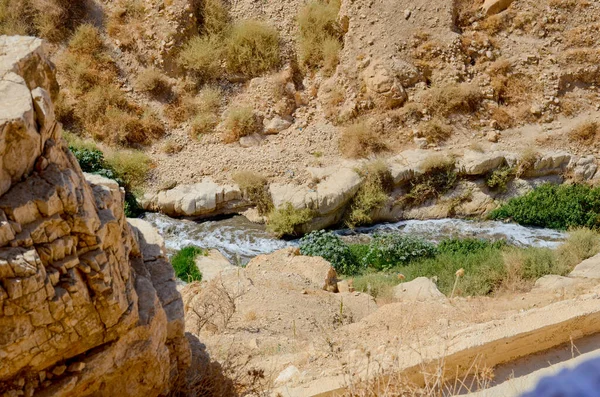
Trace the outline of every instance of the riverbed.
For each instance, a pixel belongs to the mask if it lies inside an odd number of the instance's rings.
[[[166,246],[171,253],[188,245],[217,249],[235,264],[244,264],[257,255],[270,253],[282,248],[297,245],[298,240],[284,240],[275,238],[266,231],[264,225],[252,223],[242,216],[235,216],[223,219],[198,222],[181,219],[175,219],[158,213],[148,213],[143,217],[156,227],[164,238]],[[554,230],[521,226],[516,224],[493,221],[484,221],[449,219],[410,220],[353,229],[339,229],[333,231],[345,239],[365,241],[374,233],[392,233],[407,234],[435,242],[448,238],[477,238],[495,240],[505,239],[509,244],[523,247],[530,246],[554,248],[566,239],[566,233]]]

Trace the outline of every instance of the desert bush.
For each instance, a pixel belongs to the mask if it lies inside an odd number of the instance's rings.
[[[171,259],[171,261],[177,277],[182,280],[187,282],[198,281],[202,281],[202,276],[195,263],[196,257],[200,255],[204,256],[208,253],[203,249],[195,246],[187,246],[178,251]]]
[[[452,84],[430,89],[425,99],[425,104],[434,114],[446,117],[453,114],[464,113],[471,113],[477,111],[482,100],[483,96],[476,86],[465,83],[460,84]]]
[[[260,175],[250,171],[245,171],[234,174],[232,179],[237,183],[241,190],[256,207],[260,215],[266,215],[273,210],[273,203],[268,188],[268,182],[266,178]]]
[[[250,77],[254,77],[278,67],[280,61],[279,34],[275,29],[260,21],[246,20],[238,23],[233,26],[231,32],[226,41],[226,53],[225,57],[228,71]]]
[[[300,9],[297,17],[298,29],[298,35],[297,39],[299,64],[306,69],[312,69],[323,68],[327,74],[332,73],[337,65],[339,53],[341,46],[342,31],[341,27],[337,21],[340,5],[338,0],[312,0]]]
[[[509,219],[520,224],[566,230],[571,227],[580,227],[597,228],[600,224],[600,188],[593,188],[589,186],[580,184],[566,185],[555,185],[547,183],[538,187],[523,196],[513,198],[499,208],[490,213],[490,218],[497,220]]]
[[[224,45],[222,38],[215,36],[195,36],[188,41],[184,46],[178,57],[178,63],[185,69],[194,73],[195,76],[202,81],[207,81],[214,80],[220,77],[222,73],[221,62]]]
[[[359,270],[359,266],[354,257],[348,245],[341,240],[340,237],[331,232],[321,230],[312,232],[300,239],[300,251],[302,255],[311,256],[319,256],[329,261],[339,274],[350,275],[356,274]]]
[[[339,149],[344,156],[351,158],[363,158],[373,154],[379,153],[386,150],[387,147],[379,135],[370,128],[366,123],[360,122],[349,125],[344,128],[339,139]]]
[[[229,27],[229,20],[228,11],[222,0],[204,0],[201,12],[202,20],[202,30],[205,35],[225,35]]]
[[[515,171],[513,167],[504,166],[489,172],[485,179],[485,182],[488,187],[493,190],[496,190],[500,192],[505,192],[507,188],[507,184],[515,177]]]
[[[536,151],[532,149],[525,149],[520,155],[515,171],[516,176],[520,177],[532,169],[539,158],[540,154]]]
[[[440,156],[430,156],[421,163],[422,174],[412,179],[410,189],[408,193],[399,199],[404,206],[412,206],[419,205],[430,199],[438,197],[450,190],[456,184],[458,177],[455,167],[455,160],[452,158],[448,158]]]
[[[521,74],[512,74],[508,76],[496,75],[492,78],[491,83],[492,88],[494,91],[494,98],[499,104],[510,105],[529,102],[532,95],[539,91],[539,87],[532,76]]]
[[[423,123],[419,127],[419,136],[425,138],[428,143],[437,144],[446,140],[451,137],[452,133],[452,127],[439,117],[437,117]]]
[[[589,144],[595,142],[596,138],[600,131],[600,126],[597,122],[591,121],[587,121],[579,124],[570,131],[568,135],[570,140],[573,141]]]
[[[160,96],[171,95],[171,84],[164,74],[154,68],[148,68],[141,71],[136,78],[135,83],[135,88],[140,91],[148,93],[156,97]]]
[[[217,87],[209,86],[205,86],[199,91],[197,99],[198,107],[199,111],[203,112],[207,112],[214,113],[218,112],[221,106],[222,102],[222,94],[221,90]]]
[[[132,191],[140,191],[144,185],[148,174],[152,165],[152,161],[144,152],[137,150],[115,150],[106,154],[105,159],[106,166],[114,172],[116,177],[121,179]]]
[[[59,42],[64,40],[68,37],[81,21],[85,14],[85,7],[84,2],[73,2],[69,0],[47,0],[43,1],[27,0],[0,0],[0,34],[7,35],[23,35],[38,36],[53,42]]]
[[[249,135],[258,131],[259,127],[253,110],[249,107],[233,107],[226,113],[223,125],[225,129],[224,142],[227,143],[237,142],[241,137]]]
[[[276,237],[293,236],[300,234],[299,227],[306,223],[310,222],[314,216],[313,211],[307,208],[299,209],[294,208],[292,204],[288,202],[281,207],[270,212],[268,216],[267,230],[274,234]]]
[[[406,265],[411,262],[417,260],[434,256],[436,252],[436,248],[433,244],[412,236],[397,234],[376,234],[370,243],[369,248],[362,260],[362,266],[378,270],[387,270],[394,267]]]
[[[192,137],[198,137],[201,135],[206,134],[212,132],[218,123],[217,116],[211,113],[199,113],[190,120],[190,132]]]
[[[345,216],[345,221],[346,225],[352,228],[358,225],[368,224],[372,222],[371,215],[373,211],[382,207],[388,201],[388,193],[393,189],[393,179],[387,165],[382,161],[374,161],[364,166],[359,172],[364,180],[362,184],[350,203],[348,212]]]

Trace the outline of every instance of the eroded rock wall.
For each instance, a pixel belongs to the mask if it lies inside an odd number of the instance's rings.
[[[58,89],[52,64],[46,59],[42,41],[34,38],[1,36],[0,44],[0,255],[0,395],[106,395],[153,396],[167,392],[174,379],[189,363],[189,348],[183,334],[183,308],[181,298],[175,287],[173,269],[165,258],[162,240],[147,224],[138,220],[127,221],[123,209],[123,193],[114,181],[83,173],[61,136],[61,126],[55,121],[52,100]]]

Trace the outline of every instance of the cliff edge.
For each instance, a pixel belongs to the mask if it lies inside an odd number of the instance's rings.
[[[162,239],[147,222],[125,218],[123,208],[124,194],[115,182],[95,175],[85,175],[61,136],[61,125],[55,121],[52,99],[59,93],[53,66],[45,55],[43,41],[34,38],[0,36],[0,363],[0,394],[33,396],[137,395],[154,396],[167,393],[176,378],[190,365],[190,349],[184,336],[183,303],[176,289],[174,271],[166,258]]]

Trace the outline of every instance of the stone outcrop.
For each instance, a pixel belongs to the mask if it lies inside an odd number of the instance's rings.
[[[58,91],[52,65],[45,56],[42,41],[34,38],[2,36],[0,40],[0,85],[3,101],[0,111],[1,138],[0,160],[0,394],[33,396],[136,395],[154,396],[168,392],[172,382],[189,363],[189,348],[183,332],[183,304],[175,285],[173,270],[165,257],[162,241],[148,225],[136,220],[128,221],[123,212],[124,193],[115,182],[101,177],[84,175],[61,135],[61,126],[55,121],[52,100]]]

